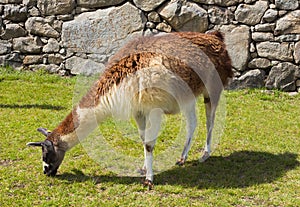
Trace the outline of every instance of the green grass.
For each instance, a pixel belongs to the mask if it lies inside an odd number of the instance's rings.
[[[72,107],[72,100],[76,83],[76,78],[63,78],[43,73],[19,72],[1,68],[0,74],[0,206],[300,206],[300,95],[292,96],[276,91],[266,93],[259,90],[225,91],[227,106],[226,127],[218,147],[211,158],[204,163],[197,163],[204,141],[205,129],[205,123],[203,107],[199,102],[199,124],[188,161],[184,167],[172,167],[155,175],[155,190],[149,191],[142,186],[140,177],[132,176],[120,176],[104,168],[100,164],[89,157],[82,145],[78,145],[67,153],[56,177],[46,177],[42,172],[40,149],[26,147],[26,143],[30,141],[40,141],[45,138],[35,130],[39,127],[45,127],[52,129],[67,115]],[[127,126],[110,120],[101,125],[101,132],[112,145],[120,148],[120,152],[135,156],[143,156],[142,147],[133,140],[121,139],[135,133],[135,126],[132,121],[129,125],[128,134],[121,133]],[[166,149],[178,135],[182,120],[180,116],[166,118],[155,150],[156,154]]]

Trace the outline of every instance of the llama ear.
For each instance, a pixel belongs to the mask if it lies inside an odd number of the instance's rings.
[[[25,145],[30,146],[36,146],[41,147],[42,146],[42,142],[29,142]]]
[[[45,136],[47,137],[51,132],[50,132],[45,128],[38,128],[37,131],[41,133]]]

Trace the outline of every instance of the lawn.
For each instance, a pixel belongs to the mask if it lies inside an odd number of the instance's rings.
[[[47,177],[42,173],[41,158],[41,150],[25,146],[28,141],[40,141],[45,138],[35,130],[39,127],[46,127],[52,129],[68,114],[78,96],[74,91],[80,79],[76,78],[63,78],[43,73],[19,72],[1,68],[0,75],[0,206],[187,206],[300,206],[300,95],[293,96],[277,91],[250,90],[232,91],[227,91],[223,94],[226,98],[226,111],[225,128],[219,144],[212,157],[202,164],[198,162],[205,137],[205,121],[202,101],[198,102],[199,125],[187,163],[182,167],[168,165],[155,175],[154,180],[155,185],[153,190],[149,191],[141,185],[141,178],[133,173],[129,176],[121,173],[122,162],[118,164],[112,160],[109,166],[117,166],[115,170],[106,166],[88,152],[84,144],[76,146],[67,153],[56,177]],[[120,153],[140,159],[144,156],[141,144],[137,142],[136,128],[132,120],[127,123],[109,120],[99,128],[107,142]],[[182,116],[165,117],[162,131],[155,150],[156,155],[173,145],[175,139],[181,135]],[[107,163],[110,158],[105,158]]]

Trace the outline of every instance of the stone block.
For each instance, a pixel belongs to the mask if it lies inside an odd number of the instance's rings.
[[[221,7],[213,6],[208,9],[208,13],[209,19],[211,23],[219,25],[226,24],[230,23],[234,18],[234,14],[228,9],[225,9]]]
[[[257,50],[258,54],[260,57],[264,57],[272,60],[291,61],[293,61],[293,51],[291,46],[290,43],[284,42],[285,43],[271,42],[262,42],[257,44]]]
[[[167,4],[161,8],[160,8],[158,12],[164,20],[166,20],[171,26],[171,27],[177,31],[185,31],[204,32],[207,30],[208,26],[208,16],[206,10],[205,10],[196,4],[195,3],[187,2],[182,2],[178,0],[174,1],[172,1]]]
[[[74,56],[66,60],[66,62],[65,66],[67,70],[70,70],[71,74],[77,75],[80,74],[86,75],[88,76],[98,74],[104,71],[105,67],[104,64],[95,62],[91,60],[87,59],[85,59],[78,57]]]
[[[102,7],[115,6],[120,4],[124,2],[126,0],[77,0],[77,5],[81,7],[90,8],[98,8]]]
[[[252,59],[248,64],[248,67],[254,69],[260,68],[258,69],[263,69],[267,68],[271,66],[271,61],[269,59],[263,58],[256,58]]]
[[[162,4],[162,3],[166,1],[164,0],[146,0],[148,1],[142,0],[133,0],[134,4],[139,8],[144,11],[152,11]]]
[[[0,55],[6,54],[10,53],[12,48],[12,44],[8,41],[4,40],[0,40]]]
[[[266,87],[269,89],[279,89],[285,91],[292,91],[296,90],[296,87],[295,82],[296,78],[295,75],[297,70],[299,70],[298,66],[288,62],[282,62],[272,68],[266,81]]]
[[[60,48],[60,46],[57,40],[53,38],[51,38],[47,41],[49,42],[43,47],[42,51],[46,53],[52,53],[59,52]]]
[[[11,5],[9,4],[4,6],[4,10],[3,19],[10,20],[13,22],[22,22],[26,20],[27,18],[27,7],[25,7],[18,5]]]
[[[225,34],[225,41],[227,48],[229,54],[232,60],[232,64],[235,69],[239,71],[243,71],[246,69],[248,60],[250,55],[249,53],[250,47],[250,29],[248,26],[242,25],[244,26],[223,25],[219,30]]]
[[[95,53],[109,57],[113,55],[117,50],[130,40],[138,36],[142,35],[146,19],[139,10],[130,3],[127,3],[119,7],[113,7],[106,9],[80,14],[74,20],[64,23],[62,29],[62,45],[71,52]]]
[[[225,7],[230,6],[237,5],[239,3],[243,2],[243,0],[192,0],[195,2],[203,4],[216,5],[223,6],[227,6]]]
[[[60,36],[59,32],[54,29],[50,24],[50,21],[44,18],[40,17],[31,17],[26,21],[25,26],[26,30],[29,31],[30,34],[32,34],[40,36],[57,38]]]
[[[239,22],[249,25],[254,25],[259,24],[265,12],[268,8],[268,2],[264,1],[257,1],[254,5],[242,4],[240,4],[237,8],[235,12],[235,19]]]
[[[274,36],[273,33],[261,32],[253,32],[252,35],[252,39],[257,42],[271,41],[274,40]]]
[[[25,29],[18,24],[7,24],[3,34],[1,36],[2,39],[8,40],[10,39],[19,37],[26,36],[27,33]]]
[[[277,8],[283,10],[296,10],[299,6],[299,0],[275,0],[276,9]]]
[[[50,15],[65,14],[69,14],[74,9],[76,5],[76,1],[74,0],[37,0],[37,6],[43,15]]]
[[[293,53],[295,61],[298,65],[300,63],[300,41],[295,44],[294,53],[294,55]]]
[[[28,55],[24,57],[23,62],[24,65],[39,64],[43,63],[43,56],[41,55]]]
[[[266,73],[262,70],[256,69],[255,70],[251,70],[242,75],[241,77],[233,79],[229,86],[229,89],[236,89],[255,88],[260,88],[264,86],[265,74]]]
[[[40,53],[42,49],[42,46],[38,38],[28,37],[21,37],[13,39],[13,49],[20,52],[25,54],[30,53]]]
[[[297,11],[293,11],[287,14],[281,18],[277,20],[276,25],[275,31],[275,35],[284,34],[299,34],[300,32],[300,10],[295,10]]]

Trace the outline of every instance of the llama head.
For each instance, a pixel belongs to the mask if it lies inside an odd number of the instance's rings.
[[[64,157],[65,151],[61,150],[60,150],[55,146],[54,146],[53,142],[47,139],[45,141],[39,142],[31,142],[27,143],[27,146],[41,147],[42,149],[43,172],[48,176],[55,176],[60,165],[61,164]],[[42,128],[38,128],[39,133],[40,132],[47,137],[52,133],[46,130],[48,129]]]

